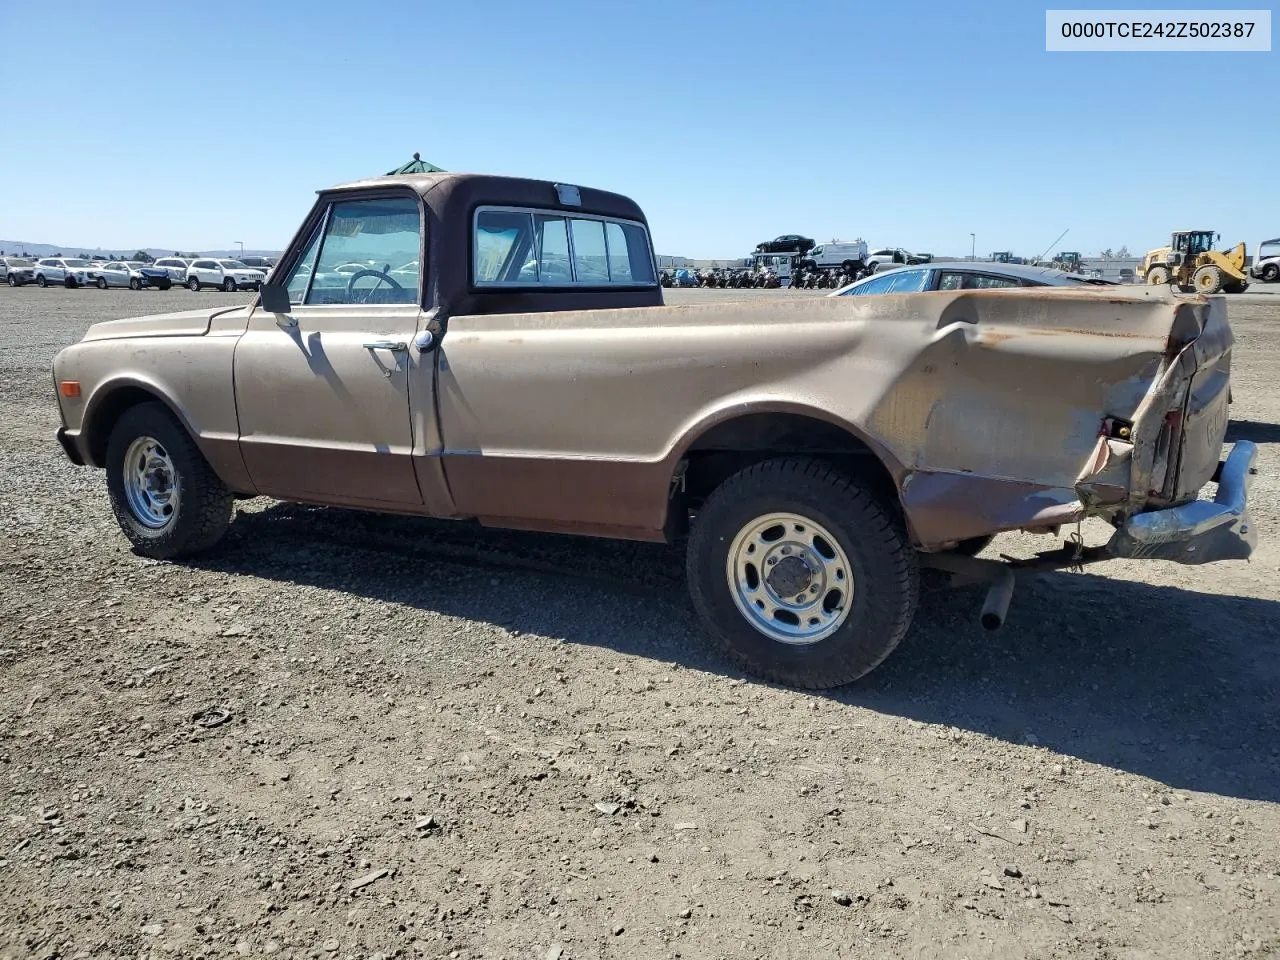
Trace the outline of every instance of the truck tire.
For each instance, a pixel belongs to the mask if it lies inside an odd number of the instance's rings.
[[[1167,285],[1170,281],[1170,274],[1168,269],[1162,266],[1154,266],[1146,273],[1146,282],[1150,285]]]
[[[1222,291],[1223,283],[1223,277],[1220,268],[1211,264],[1206,264],[1196,269],[1193,275],[1192,282],[1195,292],[1204,295],[1213,295]]]
[[[191,555],[211,547],[224,535],[232,517],[233,495],[216,475],[184,428],[161,402],[148,402],[127,409],[113,428],[107,444],[106,467],[109,498],[117,522],[138,553],[154,559],[167,560]]]
[[[875,497],[868,483],[816,459],[788,458],[761,462],[732,475],[712,493],[694,519],[687,554],[687,579],[691,599],[714,644],[739,667],[763,679],[805,689],[828,689],[853,682],[879,665],[902,640],[914,614],[920,584],[916,556],[901,521]]]

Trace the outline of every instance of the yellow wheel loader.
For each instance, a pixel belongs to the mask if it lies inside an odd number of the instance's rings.
[[[1242,293],[1250,284],[1246,273],[1246,245],[1242,242],[1232,249],[1224,252],[1213,249],[1213,244],[1221,235],[1207,230],[1175,231],[1168,246],[1151,250],[1145,255],[1139,273],[1149,285],[1175,284],[1184,292],[1194,292],[1207,295],[1221,293]]]

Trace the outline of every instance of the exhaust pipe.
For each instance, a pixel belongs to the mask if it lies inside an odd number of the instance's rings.
[[[979,615],[979,622],[986,630],[995,631],[1002,627],[1007,617],[1013,594],[1015,583],[1014,571],[1009,564],[1001,561],[982,559],[954,553],[927,554],[921,558],[921,565],[942,570],[951,574],[952,585],[962,585],[972,583],[988,583],[989,587]]]
[[[1014,589],[1015,579],[1012,570],[1006,567],[989,588],[979,616],[982,627],[989,631],[999,630],[1006,620]]]

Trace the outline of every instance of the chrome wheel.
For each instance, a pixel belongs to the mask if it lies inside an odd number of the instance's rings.
[[[731,595],[740,613],[757,631],[778,642],[794,645],[806,645],[819,642],[837,631],[847,618],[851,608],[854,587],[850,562],[834,536],[820,524],[794,513],[782,512],[760,516],[743,527],[733,540],[728,551],[726,573]]]
[[[130,445],[123,459],[123,487],[130,511],[139,522],[152,529],[162,529],[172,522],[179,506],[180,488],[178,475],[168,452],[156,439],[143,436],[135,439]]]

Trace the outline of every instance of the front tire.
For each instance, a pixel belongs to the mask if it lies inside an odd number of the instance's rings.
[[[17,275],[10,273],[7,278],[8,285],[12,287],[19,287],[20,283]]]
[[[231,520],[234,496],[215,474],[186,431],[162,403],[152,401],[127,409],[115,426],[108,441],[106,464],[109,499],[118,524],[139,554],[162,561],[190,555],[208,549],[223,536]]]
[[[913,619],[920,584],[916,556],[901,522],[878,499],[868,483],[817,460],[790,458],[761,462],[732,476],[713,492],[695,517],[688,547],[687,574],[690,596],[714,644],[741,668],[766,680],[806,689],[828,689],[853,682],[879,665],[898,645]]]
[[[166,291],[172,288],[172,282],[169,280],[162,280],[158,282],[158,286],[161,291]]]
[[[1155,266],[1150,269],[1146,276],[1146,280],[1149,285],[1167,285],[1170,281],[1170,273],[1167,268],[1160,266]]]
[[[231,278],[226,278],[222,286],[222,290],[227,293],[232,293],[236,292],[236,281]]]
[[[1195,292],[1204,295],[1213,295],[1223,291],[1223,278],[1222,271],[1215,265],[1203,265],[1194,272],[1192,282]]]
[[[134,277],[129,279],[129,288],[136,291],[141,289],[141,281],[136,277]]]

